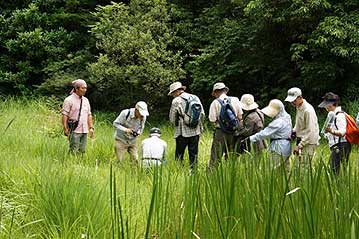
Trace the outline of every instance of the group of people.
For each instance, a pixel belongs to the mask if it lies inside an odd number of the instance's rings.
[[[273,167],[288,163],[289,157],[292,153],[299,156],[298,161],[307,165],[311,163],[312,158],[319,143],[320,135],[317,115],[312,105],[305,100],[300,89],[296,87],[289,89],[287,96],[284,101],[288,102],[296,108],[295,124],[293,128],[291,117],[286,111],[283,102],[278,99],[271,100],[267,106],[260,110],[252,94],[245,94],[240,98],[228,95],[229,89],[224,83],[219,82],[213,85],[212,96],[216,99],[210,104],[208,119],[215,126],[209,162],[209,168],[215,167],[220,161],[246,152],[259,153],[267,148],[270,155],[270,162]],[[205,114],[202,104],[198,96],[186,92],[186,87],[180,82],[174,82],[169,87],[168,95],[173,97],[168,119],[175,127],[174,137],[176,142],[175,159],[183,163],[185,149],[188,148],[189,164],[192,169],[196,168],[198,161],[198,151],[200,136],[203,132],[203,126]],[[90,104],[85,95],[87,88],[85,80],[78,79],[72,82],[73,89],[70,95],[64,101],[62,112],[62,121],[64,133],[69,138],[70,152],[85,152],[87,134],[94,138],[94,130]],[[143,133],[146,120],[149,114],[147,104],[143,101],[138,101],[133,108],[122,110],[113,123],[114,128],[115,148],[117,159],[121,162],[128,151],[133,162],[138,162],[137,147],[137,137]],[[334,113],[334,123],[326,125],[323,129],[324,135],[328,140],[331,153],[331,168],[338,175],[342,161],[348,162],[351,145],[345,138],[347,122],[344,113],[339,105],[339,96],[330,92],[324,95],[322,103],[318,107],[327,109],[329,115]],[[150,137],[141,142],[141,162],[144,167],[165,164],[167,144],[161,137],[161,130],[153,127],[150,131]],[[272,118],[271,122],[265,127],[264,115]],[[292,150],[291,140],[295,140],[295,145]],[[265,139],[269,139],[269,147]]]

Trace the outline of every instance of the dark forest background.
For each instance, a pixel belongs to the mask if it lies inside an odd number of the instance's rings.
[[[345,102],[357,100],[359,87],[359,0],[353,0],[163,0],[134,0],[130,1],[84,0],[14,0],[0,2],[0,93],[5,96],[16,95],[34,96],[50,95],[63,99],[69,91],[71,81],[77,78],[84,78],[89,84],[88,96],[95,110],[114,111],[133,105],[137,100],[146,100],[150,105],[151,110],[166,112],[171,100],[167,95],[169,84],[178,80],[188,87],[188,91],[197,94],[207,107],[211,99],[212,84],[221,80],[229,86],[231,95],[240,96],[245,93],[252,93],[262,107],[272,98],[284,99],[287,89],[294,86],[302,88],[305,97],[315,105],[321,100],[321,95],[328,91],[332,91],[340,95]]]

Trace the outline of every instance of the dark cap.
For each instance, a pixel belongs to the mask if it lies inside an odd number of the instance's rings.
[[[323,108],[324,108],[330,105],[333,105],[339,102],[339,96],[331,92],[326,93],[322,98],[323,100],[318,106],[318,107]]]
[[[155,135],[160,136],[161,134],[161,132],[159,128],[153,127],[155,128],[151,128],[150,131],[150,135]]]

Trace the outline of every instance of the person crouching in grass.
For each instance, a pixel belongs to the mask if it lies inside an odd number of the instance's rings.
[[[144,168],[149,168],[153,166],[158,166],[166,164],[166,159],[165,161],[167,147],[167,143],[159,137],[161,137],[161,130],[158,128],[151,128],[150,131],[150,137],[146,139],[143,140],[141,144],[142,166]]]

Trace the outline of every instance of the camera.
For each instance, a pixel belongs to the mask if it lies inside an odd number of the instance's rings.
[[[139,132],[134,130],[132,130],[131,135],[135,137],[137,137],[139,134]]]

